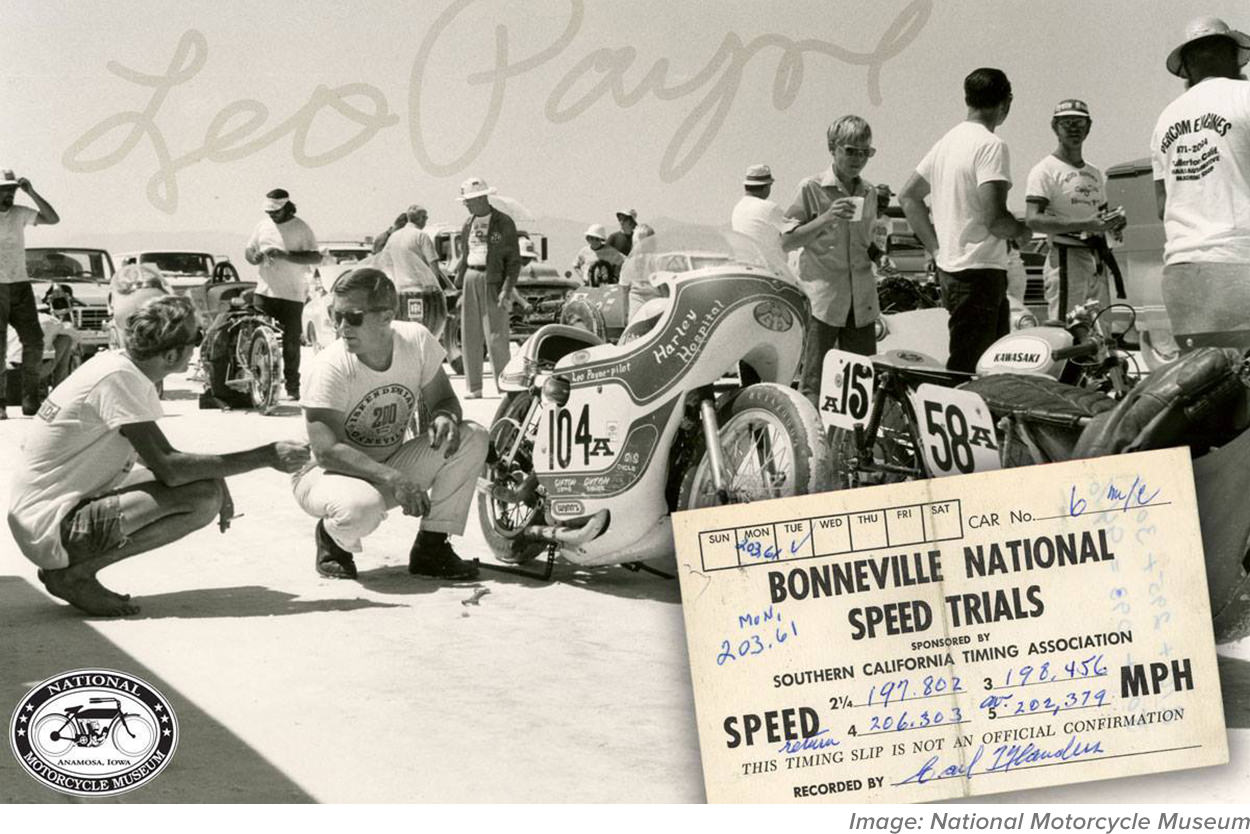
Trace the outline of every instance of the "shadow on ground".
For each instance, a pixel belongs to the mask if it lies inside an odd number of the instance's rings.
[[[0,753],[0,802],[221,803],[289,803],[314,801],[309,795],[234,734],[196,706],[166,681],[108,640],[88,624],[19,577],[0,577],[0,631],[5,643],[0,671],[0,712],[7,716],[29,689],[41,681],[63,672],[84,668],[107,668],[136,675],[150,682],[170,700],[179,721],[181,736],[177,750],[167,769],[153,781],[125,794],[102,800],[84,800],[59,794],[37,783],[19,767],[7,742]]]
[[[1225,721],[1227,728],[1250,729],[1250,661],[1222,656],[1217,656],[1219,673],[1224,704]]]
[[[140,614],[130,619],[177,618],[258,617],[282,616],[331,611],[350,611],[366,608],[391,608],[400,606],[357,598],[320,600],[301,600],[291,594],[259,586],[238,586],[240,587],[198,589],[136,597],[133,601],[141,607]]]

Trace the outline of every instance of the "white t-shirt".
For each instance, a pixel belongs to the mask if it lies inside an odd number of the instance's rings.
[[[471,223],[468,238],[467,266],[476,269],[485,269],[487,262],[489,221],[490,215],[474,215]]]
[[[1003,181],[1011,183],[1009,153],[1005,142],[979,123],[965,121],[953,128],[931,148],[915,169],[930,185],[932,215],[939,246],[935,259],[938,267],[947,272],[975,269],[1005,269],[1007,262],[1006,241],[991,234],[980,218],[983,209],[977,187],[988,182]]]
[[[255,291],[257,295],[303,303],[306,299],[309,266],[282,259],[265,258],[259,265],[259,279]],[[247,249],[259,252],[273,247],[286,252],[301,252],[316,251],[318,247],[314,233],[302,219],[294,217],[279,225],[266,216],[258,224],[247,244]]]
[[[24,226],[34,225],[38,216],[38,212],[26,206],[12,205],[8,211],[0,212],[0,284],[11,284],[29,281],[25,255]]]
[[[1166,236],[1165,263],[1250,263],[1250,81],[1218,78],[1202,81],[1169,104],[1160,115],[1151,139],[1152,178],[1164,181],[1166,190],[1164,224]]]
[[[124,425],[157,421],[164,415],[155,386],[123,352],[98,352],[51,392],[33,422],[23,445],[23,457],[12,486],[9,521],[13,536],[25,556],[42,568],[63,568],[69,563],[60,538],[60,523],[68,512],[83,499],[117,489],[138,459],[135,450],[119,430]]]
[[[425,231],[410,223],[392,233],[388,238],[381,257],[383,262],[388,260],[392,279],[397,289],[402,290],[424,287],[438,287],[439,283],[430,266],[438,260],[433,241]]]
[[[746,235],[756,242],[770,263],[786,264],[786,257],[781,246],[781,234],[788,225],[779,206],[772,201],[747,194],[742,197],[734,207],[731,218],[731,227],[733,231]]]
[[[1093,219],[1107,202],[1103,174],[1099,169],[1087,163],[1078,168],[1050,153],[1034,166],[1029,173],[1026,189],[1026,200],[1030,202],[1045,201],[1044,215],[1064,221],[1083,221]]]
[[[421,390],[433,380],[446,356],[444,349],[433,335],[420,323],[394,321],[393,326],[393,356],[388,370],[380,371],[369,368],[356,356],[348,352],[342,340],[337,340],[316,355],[306,377],[300,404],[304,408],[329,409],[346,415],[345,428],[348,443],[375,460],[384,461],[392,455],[402,442],[410,418],[418,406]]]

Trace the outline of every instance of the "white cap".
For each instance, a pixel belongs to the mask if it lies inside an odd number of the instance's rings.
[[[585,237],[593,237],[602,240],[606,240],[607,236],[605,228],[602,224],[593,224],[589,226],[584,234]]]
[[[460,193],[458,198],[461,202],[477,197],[490,195],[495,193],[495,189],[488,186],[486,182],[480,178],[476,177],[471,177],[463,182],[460,187]]]

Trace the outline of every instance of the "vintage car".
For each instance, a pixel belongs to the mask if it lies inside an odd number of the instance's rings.
[[[27,247],[26,252],[27,269],[37,301],[44,299],[53,284],[66,286],[72,295],[69,310],[71,320],[80,337],[80,347],[84,358],[109,346],[109,312],[108,303],[109,287],[114,271],[114,263],[109,253],[101,249],[66,247]]]
[[[190,298],[202,327],[206,329],[231,297],[239,296],[255,286],[255,282],[241,282],[238,271],[226,256],[214,256],[205,252],[182,250],[144,250],[118,254],[117,268],[133,265],[149,265],[159,270],[174,293]]]

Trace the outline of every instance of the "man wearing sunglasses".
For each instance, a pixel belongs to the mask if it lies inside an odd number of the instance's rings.
[[[394,320],[398,294],[384,272],[367,266],[344,274],[334,283],[331,313],[339,338],[316,356],[310,368],[301,402],[316,463],[302,471],[294,481],[294,495],[301,508],[316,519],[316,571],[326,578],[354,579],[358,575],[353,556],[363,550],[362,541],[380,525],[388,510],[400,507],[405,515],[422,517],[421,528],[409,553],[409,573],[443,579],[474,579],[478,574],[477,562],[460,559],[446,539],[463,533],[489,440],[483,427],[463,421],[461,406],[442,367],[446,354],[437,339],[421,324]],[[405,440],[412,418],[420,416],[427,430]]]
[[[876,211],[876,188],[860,175],[873,154],[871,126],[860,116],[849,115],[840,118],[827,129],[826,138],[833,165],[815,176],[802,179],[793,203],[785,213],[787,228],[782,237],[782,247],[788,251],[803,247],[798,270],[811,305],[811,315],[805,344],[800,392],[815,404],[818,398],[825,353],[834,348],[864,355],[876,353],[875,324],[879,314],[875,279],[869,254]]]
[[[40,567],[39,577],[49,592],[91,615],[127,616],[140,610],[128,597],[105,588],[96,577],[100,570],[120,560],[170,544],[218,518],[223,533],[235,512],[224,478],[267,466],[291,474],[310,460],[307,444],[279,441],[245,451],[223,454],[190,454],[173,448],[156,422],[164,415],[155,386],[169,374],[185,372],[202,335],[190,300],[179,296],[164,296],[145,303],[128,321],[125,351],[103,352],[84,364],[48,395],[31,426],[12,488],[8,520],[13,537],[24,555]]]

